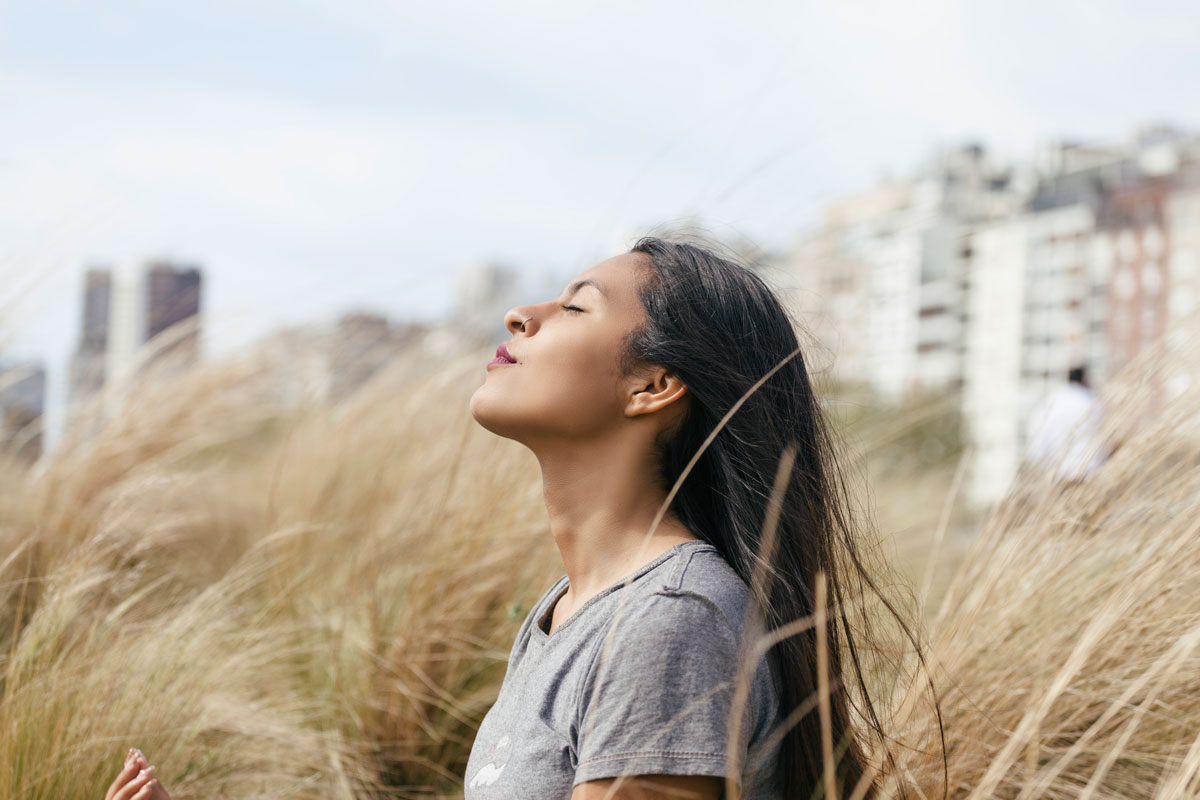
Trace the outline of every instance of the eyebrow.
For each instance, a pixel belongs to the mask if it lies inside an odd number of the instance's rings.
[[[567,296],[569,297],[574,295],[582,288],[586,286],[591,286],[601,293],[601,295],[606,296],[606,294],[601,286],[594,281],[586,279],[572,283],[567,289]]]

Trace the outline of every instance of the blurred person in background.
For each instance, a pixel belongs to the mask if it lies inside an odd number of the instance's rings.
[[[1088,385],[1085,366],[1079,364],[1069,370],[1067,383],[1056,388],[1035,407],[1028,421],[1028,442],[1027,459],[1032,464],[1044,467],[1055,467],[1055,479],[1065,484],[1072,484],[1083,480],[1102,464],[1105,458],[1098,437],[1103,418],[1102,411],[1094,393]]]

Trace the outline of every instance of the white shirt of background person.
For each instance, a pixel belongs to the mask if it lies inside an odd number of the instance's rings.
[[[1098,437],[1101,418],[1101,410],[1093,391],[1074,381],[1054,389],[1034,410],[1029,419],[1028,456],[1031,461],[1048,465],[1058,463],[1056,477],[1062,480],[1081,479],[1089,475],[1104,462],[1099,449]]]

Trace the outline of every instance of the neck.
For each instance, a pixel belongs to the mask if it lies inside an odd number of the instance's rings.
[[[622,579],[678,543],[697,538],[672,514],[665,515],[652,533],[650,529],[667,493],[659,485],[656,467],[650,455],[650,444],[629,436],[617,436],[598,442],[571,442],[564,445],[534,448],[542,470],[544,496],[552,532],[569,578],[568,605],[576,605]]]

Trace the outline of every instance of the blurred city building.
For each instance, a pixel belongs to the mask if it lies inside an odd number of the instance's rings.
[[[112,292],[112,274],[107,268],[90,268],[84,274],[84,284],[80,338],[70,363],[68,381],[68,400],[88,397],[98,392],[103,385],[106,368],[109,328],[109,315]]]
[[[156,261],[148,263],[145,275],[144,336],[146,342],[159,341],[160,345],[152,356],[156,360],[174,365],[185,366],[196,363],[199,356],[199,325],[185,325],[188,321],[198,320],[201,306],[201,273],[197,267],[178,266],[169,262]]]
[[[312,403],[338,402],[350,396],[402,355],[424,344],[432,331],[426,326],[418,323],[394,321],[374,312],[354,311],[343,315],[332,324],[316,323],[280,329],[261,340],[256,347],[264,365],[258,376],[267,400],[285,407],[294,407]]]
[[[1200,175],[1193,174],[1186,177],[1186,184],[1168,195],[1165,206],[1165,227],[1170,233],[1165,261],[1167,268],[1166,314],[1165,335],[1173,344],[1180,345],[1190,342],[1200,342]],[[1191,386],[1200,385],[1200,366],[1189,372],[1168,377],[1168,391],[1176,397]],[[1195,170],[1200,164],[1193,164]]]
[[[10,364],[0,363],[0,453],[31,463],[41,456],[43,449],[43,431],[46,393],[46,368],[39,362],[30,361]]]
[[[484,262],[465,269],[459,276],[457,304],[453,316],[453,323],[463,337],[480,345],[509,338],[503,317],[507,310],[518,303],[519,275],[516,270],[506,265],[489,262]]]
[[[837,356],[831,372],[841,380],[867,385],[889,401],[936,389],[959,390],[964,429],[972,450],[965,490],[972,504],[985,505],[1003,497],[1020,467],[1027,446],[1029,413],[1065,380],[1070,367],[1082,364],[1097,387],[1165,336],[1180,340],[1199,334],[1196,308],[1200,293],[1200,136],[1163,126],[1145,129],[1128,141],[1105,145],[1060,142],[1044,144],[1028,163],[1006,164],[993,159],[977,144],[944,150],[904,180],[892,180],[830,204],[818,229],[799,241],[789,261],[785,292],[801,323]],[[1176,387],[1150,386],[1152,392],[1178,391],[1192,376],[1174,376]]]
[[[978,143],[941,151],[908,180],[886,180],[871,189],[830,203],[817,230],[799,241],[789,259],[782,290],[800,321],[822,344],[836,354],[831,374],[841,381],[866,384],[888,400],[897,401],[916,392],[959,388],[962,382],[963,326],[971,251],[963,234],[979,222],[1011,214],[1022,204],[1021,183],[1013,169],[992,159]]]
[[[70,360],[67,391],[68,418],[78,413],[84,404],[102,394],[103,407],[107,412],[120,402],[131,381],[150,373],[173,374],[194,364],[199,359],[199,346],[202,276],[198,267],[161,260],[151,260],[130,269],[95,267],[87,269],[84,276],[80,338]]]

